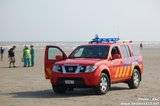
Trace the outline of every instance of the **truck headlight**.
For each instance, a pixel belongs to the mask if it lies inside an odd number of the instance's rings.
[[[54,65],[52,69],[53,72],[62,72],[62,66],[58,65]]]
[[[92,72],[96,70],[97,68],[97,66],[93,65],[88,65],[90,66],[86,66],[86,68],[85,72]]]

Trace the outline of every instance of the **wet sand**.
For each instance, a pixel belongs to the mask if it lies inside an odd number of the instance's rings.
[[[49,81],[44,78],[44,68],[43,63],[44,51],[42,50],[36,50],[36,64],[34,67],[26,68],[22,67],[23,65],[21,61],[22,54],[21,53],[17,51],[16,53],[16,57],[17,63],[16,61],[17,68],[8,68],[8,62],[7,55],[4,55],[4,62],[0,61],[0,106],[65,106],[113,106],[111,105],[116,106],[122,105],[125,103],[144,103],[151,102],[155,104],[160,105],[160,67],[159,69],[160,63],[160,49],[153,49],[149,48],[151,49],[143,49],[144,62],[145,68],[144,73],[142,77],[142,81],[140,86],[138,89],[130,90],[126,84],[116,84],[112,85],[111,90],[105,95],[95,95],[93,91],[88,89],[79,90],[79,89],[73,92],[66,92],[68,93],[62,95],[54,94],[52,90],[52,88]]]

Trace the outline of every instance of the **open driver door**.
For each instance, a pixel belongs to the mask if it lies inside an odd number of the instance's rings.
[[[51,79],[52,73],[52,68],[55,63],[59,61],[63,60],[67,58],[66,54],[64,53],[62,49],[57,46],[46,46],[44,59],[44,63],[45,65],[44,66],[45,70],[44,68],[45,72],[45,78],[47,79]]]

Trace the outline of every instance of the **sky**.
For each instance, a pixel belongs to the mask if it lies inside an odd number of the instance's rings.
[[[115,35],[120,37],[121,39],[126,40],[149,41],[160,41],[160,0],[0,0],[0,41],[86,41],[90,40],[97,34],[104,37],[110,35]]]

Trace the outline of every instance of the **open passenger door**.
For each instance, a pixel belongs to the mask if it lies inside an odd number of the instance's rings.
[[[66,54],[62,51],[62,49],[57,46],[46,46],[44,59],[45,77],[47,79],[51,79],[52,72],[52,68],[55,63],[59,61],[63,60],[67,58]]]

